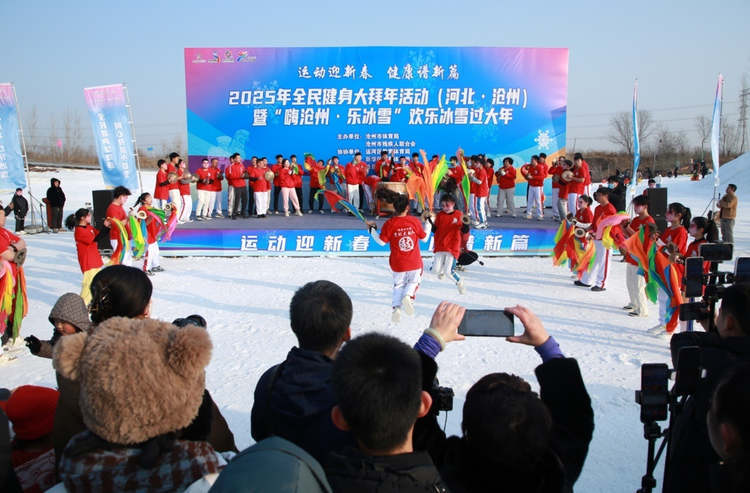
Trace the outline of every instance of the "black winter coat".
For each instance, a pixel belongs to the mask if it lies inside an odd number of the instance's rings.
[[[684,347],[697,346],[701,348],[700,366],[705,370],[705,377],[700,380],[697,390],[687,400],[681,412],[675,419],[672,429],[671,442],[669,446],[668,460],[663,493],[677,492],[682,493],[711,491],[710,480],[710,467],[720,461],[709,440],[706,422],[712,395],[724,372],[735,365],[750,362],[750,337],[729,337],[723,340],[718,334],[701,332],[684,332],[673,336],[670,343],[673,361],[676,365],[680,349]]]
[[[301,349],[295,347],[289,353],[272,390],[269,390],[269,381],[273,368],[264,373],[256,386],[254,402],[251,415],[252,437],[257,441],[275,435],[290,441],[305,450],[321,463],[330,452],[340,451],[347,446],[356,446],[356,440],[350,432],[344,432],[335,426],[331,418],[331,410],[337,404],[330,381],[332,364],[332,360],[323,354],[313,351]],[[269,419],[273,429],[269,430]]]
[[[46,198],[48,199],[50,207],[64,207],[66,199],[65,195],[61,187],[55,187],[54,182],[59,180],[54,179],[50,179],[50,186],[46,193]]]
[[[11,202],[13,205],[13,212],[15,216],[21,219],[25,218],[28,212],[29,207],[28,202],[23,196],[16,195],[14,194]]]
[[[328,481],[334,493],[436,493],[448,491],[429,455],[424,452],[417,452],[387,456],[370,457],[358,449],[347,448],[341,453],[332,453],[325,459],[324,468]]]
[[[464,438],[455,436],[446,438],[435,416],[429,415],[417,421],[414,433],[414,449],[428,451],[452,493],[466,492],[477,493],[489,491],[549,493],[571,492],[584,464],[594,429],[594,413],[576,360],[569,358],[555,358],[540,365],[535,370],[540,387],[540,397],[549,409],[553,423],[548,449],[538,465],[531,471],[524,473],[484,461],[472,455]],[[429,380],[429,368],[423,364],[423,376]]]

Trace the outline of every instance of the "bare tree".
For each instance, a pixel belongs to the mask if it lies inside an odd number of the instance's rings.
[[[36,105],[33,105],[30,110],[27,117],[27,123],[25,129],[25,136],[28,138],[27,149],[28,154],[34,154],[36,150],[38,134],[38,113]]]
[[[179,154],[182,154],[182,135],[183,134],[179,133],[174,135],[172,143],[172,152],[175,152]]]
[[[65,145],[61,150],[61,154],[62,158],[65,162],[69,162],[73,149],[72,139],[73,129],[73,113],[69,106],[65,108],[62,114],[62,121],[63,141]]]
[[[606,133],[606,137],[608,141],[618,146],[621,150],[625,152],[632,158],[634,154],[634,143],[632,114],[629,112],[617,112],[610,120],[610,128]],[[644,145],[646,141],[655,129],[655,123],[649,110],[639,110],[637,113],[639,128],[639,133],[638,137],[640,145]]]
[[[671,131],[667,125],[660,125],[657,129],[655,134],[656,146],[655,150],[659,160],[669,166],[673,163],[679,163],[681,155],[686,155],[688,146],[687,139],[684,131]]]
[[[160,142],[161,148],[162,148],[162,152],[161,154],[166,157],[169,153],[169,144],[167,140],[167,139],[162,138]]]
[[[737,126],[728,122],[722,118],[720,128],[719,151],[720,156],[726,161],[737,152],[738,145],[740,140]]]
[[[711,128],[712,122],[710,118],[704,115],[700,115],[694,119],[694,126],[699,135],[701,139],[701,161],[705,160],[704,148],[705,142],[710,136],[711,132]]]
[[[57,142],[59,139],[54,111],[52,111],[50,115],[50,124],[48,136],[48,140],[49,144],[47,149],[45,149],[48,159],[53,161],[56,153],[57,146]]]

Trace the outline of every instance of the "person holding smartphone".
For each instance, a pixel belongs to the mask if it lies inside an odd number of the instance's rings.
[[[571,491],[582,470],[593,434],[594,422],[593,409],[577,361],[564,356],[555,340],[548,334],[539,318],[530,309],[520,306],[504,308],[522,323],[525,331],[519,336],[507,337],[508,342],[533,346],[544,362],[535,369],[540,388],[539,394],[532,392],[530,385],[519,377],[505,373],[494,373],[484,376],[469,389],[463,409],[462,436],[447,437],[438,422],[437,414],[429,414],[418,420],[414,429],[414,449],[428,452],[451,491],[541,491],[557,492]],[[421,338],[415,349],[423,354],[422,380],[425,387],[436,379],[438,369],[433,360],[449,342],[465,338],[457,331],[464,308],[443,301],[433,316],[428,333],[437,333],[442,340],[438,348],[430,352]]]

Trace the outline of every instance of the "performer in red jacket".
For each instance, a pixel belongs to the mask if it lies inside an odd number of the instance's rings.
[[[123,186],[117,186],[113,192],[113,201],[109,206],[107,210],[105,219],[113,218],[121,222],[128,234],[128,239],[127,244],[122,245],[123,255],[122,265],[132,266],[132,253],[129,239],[132,239],[132,234],[129,227],[128,214],[124,211],[124,206],[131,194],[130,190]],[[110,240],[113,250],[116,250],[120,242],[120,236],[118,228],[112,227],[110,231]]]
[[[165,160],[161,159],[157,163],[159,170],[156,176],[156,183],[153,198],[154,196],[155,203],[160,208],[164,208],[169,198],[168,164]]]
[[[517,171],[513,166],[513,159],[509,157],[504,158],[502,167],[496,173],[497,180],[499,186],[496,211],[496,217],[502,217],[503,202],[505,206],[506,213],[510,213],[512,217],[516,217],[515,200],[515,191]]]
[[[441,280],[448,275],[456,284],[460,294],[464,294],[466,290],[465,283],[457,273],[455,269],[457,260],[460,254],[462,234],[470,230],[468,222],[462,222],[463,213],[455,209],[455,199],[449,194],[444,194],[440,201],[441,211],[436,214],[434,221],[430,219],[434,236],[434,255],[432,270]]]
[[[77,254],[80,268],[83,274],[82,287],[80,295],[84,300],[87,306],[91,300],[90,284],[96,274],[101,270],[103,263],[98,247],[98,242],[100,239],[108,236],[110,229],[110,222],[105,219],[103,223],[104,228],[100,231],[96,230],[91,224],[91,213],[89,209],[81,208],[66,218],[65,226],[70,231],[74,231],[74,237],[76,244]]]

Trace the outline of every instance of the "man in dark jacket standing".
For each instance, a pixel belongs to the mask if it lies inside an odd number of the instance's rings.
[[[61,181],[53,177],[50,181],[51,186],[47,189],[46,197],[49,202],[49,207],[51,208],[52,216],[50,227],[54,233],[58,233],[62,228],[62,223],[63,209],[66,199],[65,195],[60,186]]]
[[[321,463],[329,452],[357,445],[353,435],[336,427],[331,418],[331,411],[337,402],[331,385],[332,363],[343,343],[351,338],[350,325],[353,313],[351,299],[341,287],[329,281],[315,281],[307,284],[297,290],[290,304],[290,325],[297,338],[299,347],[292,348],[284,362],[266,371],[257,383],[251,417],[251,433],[256,442],[273,435],[284,438],[299,446]]]
[[[15,231],[17,235],[26,235],[24,227],[25,217],[28,212],[28,201],[23,196],[23,191],[21,188],[17,188],[12,200],[11,205],[15,218]]]
[[[540,320],[528,309],[519,306],[505,309],[520,320],[525,330],[521,336],[509,337],[508,341],[533,346],[544,362],[535,369],[540,388],[539,397],[522,378],[504,373],[487,374],[468,391],[463,410],[462,437],[454,436],[447,438],[433,414],[418,420],[414,432],[414,449],[428,451],[439,469],[451,492],[469,492],[502,491],[555,493],[571,491],[583,468],[594,429],[593,409],[576,360],[564,357],[557,343],[547,333]],[[423,382],[429,382],[437,371],[433,361],[423,359],[423,371],[433,371],[423,374]]]

